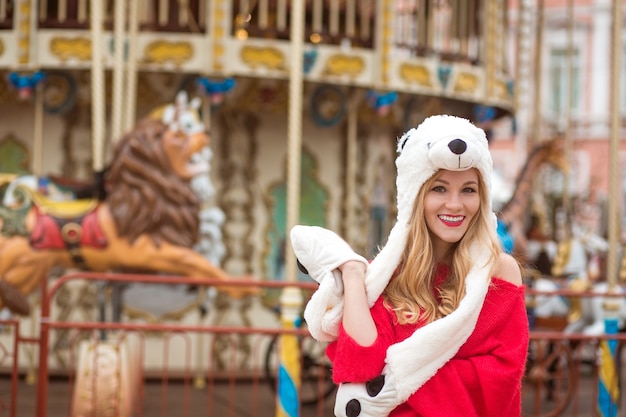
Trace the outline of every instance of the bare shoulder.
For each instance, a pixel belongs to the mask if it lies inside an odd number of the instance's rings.
[[[510,255],[505,253],[501,253],[497,261],[495,270],[493,275],[504,280],[509,282],[515,285],[522,285],[522,281],[520,265],[515,258]]]

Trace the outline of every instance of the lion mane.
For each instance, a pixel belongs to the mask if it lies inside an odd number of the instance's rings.
[[[112,214],[119,236],[126,238],[133,242],[142,235],[148,235],[157,246],[162,242],[168,242],[177,246],[192,247],[199,239],[199,221],[200,199],[193,191],[189,181],[179,177],[172,168],[162,144],[162,138],[168,127],[159,120],[147,118],[138,123],[133,130],[124,135],[116,144],[114,148],[112,161],[108,169],[106,179],[107,195],[106,200]]]

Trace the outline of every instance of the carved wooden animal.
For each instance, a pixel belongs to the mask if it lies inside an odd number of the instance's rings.
[[[188,103],[186,94],[179,94],[176,103],[160,109],[140,122],[117,142],[106,178],[107,195],[105,201],[81,200],[65,202],[52,202],[29,188],[17,188],[22,194],[22,205],[17,207],[0,206],[0,307],[6,306],[18,314],[28,314],[29,308],[26,296],[34,291],[53,266],[80,268],[93,271],[125,270],[155,272],[202,278],[230,279],[228,274],[191,248],[198,241],[200,200],[191,188],[190,181],[193,177],[208,170],[208,162],[198,157],[200,151],[208,145],[209,138],[198,116],[199,99]],[[229,287],[233,294],[239,291]]]
[[[515,188],[512,196],[502,207],[497,216],[504,224],[508,232],[514,241],[514,253],[519,256],[524,257],[527,251],[527,239],[524,224],[526,216],[531,200],[533,181],[541,167],[545,164],[550,164],[556,168],[564,171],[568,169],[563,140],[562,138],[556,138],[545,142],[535,147],[530,153],[525,163],[516,180]]]

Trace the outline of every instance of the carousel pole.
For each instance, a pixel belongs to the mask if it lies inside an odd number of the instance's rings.
[[[194,389],[204,389],[206,386],[206,379],[204,373],[204,359],[205,355],[204,338],[201,333],[196,340],[196,370],[193,382]],[[202,99],[202,118],[206,131],[210,133],[211,117],[211,109],[210,100],[206,94]],[[208,28],[213,28],[215,23],[215,15],[213,12],[214,6],[212,2],[210,5],[206,5],[204,11],[206,26]],[[201,304],[205,302],[207,297],[207,292],[205,288],[204,290],[198,292],[198,302]],[[200,323],[207,315],[201,313],[199,316]],[[210,29],[207,29],[207,39],[211,38],[211,33]],[[210,41],[206,43],[210,46]]]
[[[33,144],[33,154],[32,173],[37,177],[43,176],[43,109],[44,105],[43,94],[43,83],[37,83],[34,90],[35,106],[34,121]],[[29,361],[26,377],[27,384],[31,385],[35,384],[37,377],[34,363]],[[31,320],[31,330],[32,334],[36,334],[36,324],[35,320]],[[34,356],[31,350],[28,355],[30,359]]]
[[[568,162],[571,161],[572,141],[572,108],[574,84],[574,71],[573,67],[574,63],[574,44],[573,40],[574,22],[574,4],[573,0],[567,0],[567,80],[565,116],[565,124],[563,132],[565,152],[565,156]],[[570,186],[571,180],[571,175],[567,171],[563,173],[564,177],[563,188],[563,194],[562,198],[564,210],[566,214],[566,218],[571,218],[570,215],[572,211],[571,206]],[[570,224],[570,228],[574,225]]]
[[[113,141],[118,140],[123,132],[123,115],[125,112],[125,103],[126,103],[124,91],[125,78],[124,73],[124,53],[125,49],[124,44],[126,20],[126,0],[116,0],[114,8],[114,33],[113,76],[112,110],[111,131],[111,137]]]
[[[42,159],[43,151],[43,126],[43,85],[39,82],[35,88],[35,92],[34,96],[35,100],[34,126],[33,137],[33,174],[40,177],[43,173],[43,157]]]
[[[302,130],[303,53],[304,21],[304,0],[293,0],[291,4],[290,35],[291,42],[290,61],[288,128],[287,165],[287,197],[285,239],[289,241],[289,230],[298,223],[299,218]],[[301,384],[301,369],[298,340],[296,334],[282,334],[279,340],[279,361],[276,410],[276,417],[297,417],[300,411],[299,392]],[[292,330],[297,328],[303,301],[301,291],[295,287],[285,287],[280,297],[281,311],[281,321],[283,329]],[[297,281],[297,268],[296,259],[290,248],[291,244],[285,244],[285,272],[286,280],[293,283]]]
[[[95,175],[100,175],[104,169],[105,99],[105,76],[103,42],[103,3],[99,0],[91,0],[90,9],[91,17],[90,21],[92,38],[91,83],[91,117],[92,139],[92,168]],[[103,296],[101,288],[98,288],[98,295],[99,313],[102,318],[105,313],[102,306],[104,302],[101,298]],[[100,336],[104,337],[103,329]]]
[[[536,20],[535,42],[534,69],[533,77],[534,83],[533,100],[537,104],[542,102],[541,92],[542,90],[541,80],[542,58],[543,33],[544,17],[544,0],[537,0],[536,11],[537,15]],[[530,141],[527,141],[527,147],[532,148],[538,144],[541,131],[541,121],[540,110],[541,106],[533,104],[532,109],[533,109],[531,119],[531,130]]]
[[[127,72],[130,68],[126,66],[126,41],[127,13],[128,9],[126,0],[115,0],[114,11],[114,29],[113,74],[112,110],[111,123],[111,129],[110,133],[111,143],[114,143],[120,139],[126,130],[125,126],[130,124],[129,104],[134,93],[129,89]],[[112,317],[113,321],[117,322],[121,322],[122,307],[123,303],[122,298],[122,286],[118,283],[111,283],[109,286],[111,291]],[[133,14],[137,12],[137,2],[134,0],[135,5]]]
[[[104,160],[103,155],[105,103],[104,68],[102,44],[103,31],[102,26],[103,3],[99,0],[91,0],[91,22],[92,44],[91,77],[91,97],[92,101],[91,105],[92,139],[92,162],[94,172],[99,172],[103,170],[104,166]]]
[[[353,234],[356,224],[356,215],[355,208],[357,203],[356,178],[357,169],[358,127],[358,106],[360,98],[358,92],[353,92],[348,103],[348,118],[346,152],[345,158],[346,170],[346,185],[345,229],[344,232],[348,239],[348,242],[354,242],[356,237]]]
[[[14,23],[14,31],[17,38],[17,60],[16,71],[20,71],[29,72],[40,65],[34,51],[32,39],[36,39],[37,2],[33,0],[20,0],[15,2]],[[20,80],[14,85],[18,90],[18,96],[29,99],[34,96],[34,122],[31,172],[38,177],[42,174],[42,132],[43,110],[43,90],[42,83],[44,75],[38,71],[28,76],[24,74],[16,76]],[[33,92],[22,96],[22,91],[31,91]],[[17,72],[10,75],[17,75]],[[27,80],[24,85],[21,83]],[[31,88],[23,88],[27,86]]]
[[[123,131],[128,131],[135,125],[136,112],[137,90],[137,37],[139,22],[139,1],[130,1],[128,17],[129,22],[128,37],[128,56],[126,62],[126,86],[127,96],[126,107],[123,113],[123,120],[122,127]]]
[[[530,105],[530,100],[532,93],[530,86],[530,73],[532,64],[531,55],[531,46],[533,41],[530,32],[531,25],[529,0],[520,0],[518,7],[518,17],[515,52],[515,87],[514,91],[517,127],[515,144],[516,150],[522,153],[527,151],[528,129],[530,119],[528,109],[535,107]]]
[[[43,108],[44,104],[43,95],[43,82],[37,82],[33,89],[34,95],[34,123],[32,153],[33,157],[32,162],[32,173],[37,177],[43,175]],[[18,23],[18,36],[23,39],[35,39],[34,29],[37,21],[37,6],[35,1],[31,0],[26,0],[17,7]],[[26,383],[33,386],[37,381],[37,375],[36,366],[34,360],[34,346],[27,350],[28,364],[26,375]],[[28,67],[32,65],[35,58],[31,52],[32,43],[27,42],[27,46],[23,47],[19,52],[19,64]],[[33,335],[37,333],[37,323],[33,318],[30,322],[30,330]],[[35,66],[39,64],[37,59]]]
[[[616,199],[620,196],[619,163],[620,116],[620,81],[622,45],[621,39],[622,27],[621,0],[612,0],[612,30],[611,37],[610,110],[609,191],[608,219],[609,247],[607,261],[607,279],[609,286],[609,293],[616,292],[618,267],[617,250],[619,242],[620,224],[619,201]],[[601,417],[617,417],[620,391],[616,361],[617,339],[609,340],[605,339],[600,342],[601,360],[599,365],[598,412]],[[605,332],[608,336],[618,333],[618,326],[617,315],[620,309],[619,302],[621,298],[608,297],[604,304],[605,316]]]

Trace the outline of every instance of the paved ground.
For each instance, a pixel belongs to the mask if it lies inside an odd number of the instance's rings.
[[[200,389],[178,383],[171,383],[164,387],[158,380],[145,384],[142,404],[133,415],[148,417],[192,417],[207,416],[226,417],[230,416],[245,417],[267,417],[276,415],[275,400],[270,388],[261,383],[238,382],[236,386],[223,382]],[[71,395],[67,381],[63,379],[52,379],[49,385],[46,417],[55,417],[70,416]],[[582,379],[577,391],[568,402],[568,406],[560,416],[594,416],[594,392],[593,381],[588,377]],[[17,417],[25,417],[36,416],[36,386],[26,384],[23,380],[19,382],[17,404]],[[561,401],[546,401],[543,394],[542,406],[535,411],[533,403],[534,393],[527,388],[524,400],[524,416],[549,415]],[[320,404],[301,406],[300,417],[333,416],[332,408],[334,396],[332,395]],[[0,417],[11,417],[9,405],[10,379],[0,378]],[[141,397],[137,396],[135,400],[136,405]]]
[[[275,398],[270,388],[266,384],[247,382],[238,382],[236,387],[224,382],[200,389],[180,383],[170,383],[165,387],[159,382],[155,381],[145,384],[141,410],[132,415],[148,417],[192,417],[207,416],[226,417],[230,416],[245,417],[267,417],[276,415]],[[49,383],[47,405],[47,417],[55,417],[70,416],[71,396],[67,380],[54,379]],[[16,417],[27,417],[36,416],[36,386],[26,384],[23,380],[19,382]],[[300,417],[332,416],[333,397],[321,403],[301,407]],[[0,378],[0,417],[12,417],[9,411],[10,383],[9,378]],[[140,395],[135,400],[139,401]]]

